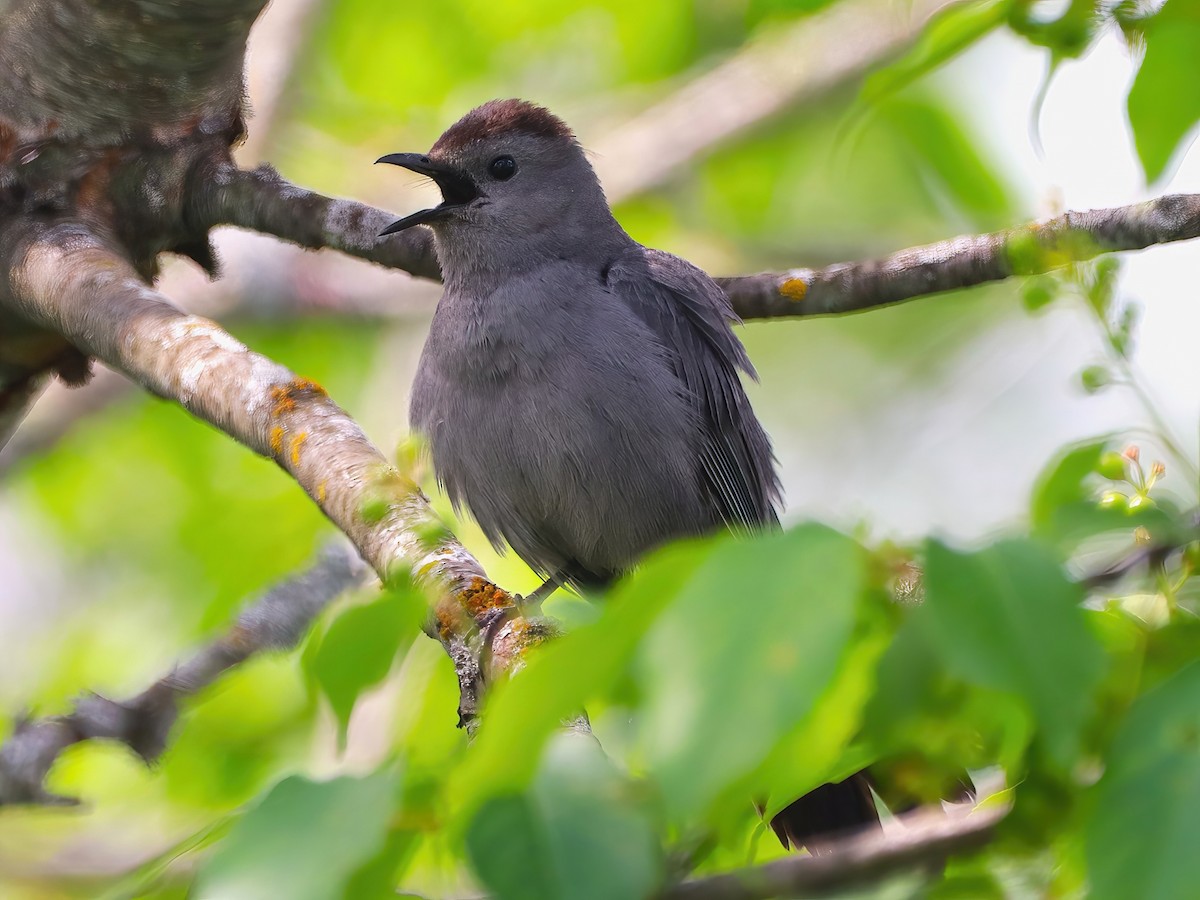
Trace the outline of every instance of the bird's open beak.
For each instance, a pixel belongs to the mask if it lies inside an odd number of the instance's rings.
[[[479,196],[478,189],[470,178],[447,164],[431,159],[428,155],[413,153],[392,153],[379,158],[376,162],[396,165],[429,177],[437,184],[443,195],[443,203],[436,207],[416,212],[393,223],[380,233],[381,237],[399,232],[413,226],[437,220],[468,204]]]

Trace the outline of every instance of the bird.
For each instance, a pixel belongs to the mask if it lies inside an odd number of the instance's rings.
[[[777,528],[781,488],[770,440],[750,405],[741,376],[758,377],[732,326],[740,323],[725,292],[703,270],[678,256],[639,244],[617,222],[587,155],[569,126],[546,108],[524,100],[502,98],[474,108],[444,132],[427,153],[392,153],[378,159],[431,178],[444,202],[399,219],[382,231],[381,238],[422,224],[432,229],[444,285],[419,362],[411,394],[410,426],[426,440],[437,479],[457,511],[466,507],[495,546],[508,546],[546,580],[541,590],[567,584],[585,592],[614,582],[648,552],[672,540],[720,531]],[[879,820],[864,781],[852,779],[800,798],[793,823],[785,811],[774,822],[781,841],[798,845],[818,834]]]

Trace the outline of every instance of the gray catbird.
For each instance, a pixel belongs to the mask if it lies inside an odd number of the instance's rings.
[[[553,582],[601,586],[630,568],[646,551],[674,538],[707,533],[721,527],[756,528],[775,525],[779,485],[769,441],[750,406],[738,372],[755,373],[730,324],[738,321],[724,292],[704,272],[681,258],[639,245],[615,221],[594,171],[568,126],[545,109],[520,100],[497,100],[471,111],[442,135],[427,154],[397,153],[379,159],[430,177],[442,191],[444,203],[394,222],[383,235],[424,223],[432,227],[445,285],[420,362],[412,394],[411,425],[428,440],[436,475],[456,507],[466,505],[493,543],[507,542],[522,559]],[[802,815],[794,825],[777,818],[777,831],[799,845],[814,833],[876,820],[874,808],[861,784],[846,782],[801,799]]]

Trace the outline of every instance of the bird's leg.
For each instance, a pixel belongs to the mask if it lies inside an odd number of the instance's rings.
[[[518,605],[522,610],[531,609],[536,612],[540,609],[541,603],[555,592],[566,580],[566,570],[560,570],[551,574],[547,580],[530,594],[519,599]]]
[[[515,605],[492,608],[476,619],[476,623],[482,635],[482,644],[479,657],[481,671],[486,673],[492,654],[494,641],[502,627],[515,616],[540,613],[541,603],[564,583],[566,579],[565,569],[554,573],[541,585],[527,596],[515,598]]]

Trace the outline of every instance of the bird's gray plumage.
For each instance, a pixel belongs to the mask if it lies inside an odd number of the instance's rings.
[[[455,505],[468,507],[493,543],[506,542],[537,571],[582,582],[606,581],[626,570],[646,551],[672,538],[709,532],[720,525],[752,527],[774,522],[778,488],[769,441],[750,407],[738,373],[754,371],[731,327],[737,320],[723,292],[704,272],[676,256],[643,247],[627,235],[613,218],[593,170],[566,126],[546,111],[521,101],[493,101],[465,116],[424,156],[401,154],[383,158],[428,174],[442,186],[447,203],[398,223],[427,222],[433,227],[446,285],[417,372],[410,415],[412,427],[427,436],[437,476]],[[503,179],[492,176],[494,161],[511,157],[516,173]]]
[[[415,379],[410,417],[413,428],[427,436],[438,478],[456,505],[468,507],[494,543],[506,542],[538,572],[582,584],[607,581],[630,567],[644,552],[672,538],[705,533],[719,527],[756,527],[775,523],[779,487],[769,441],[749,405],[739,374],[754,371],[731,327],[737,320],[724,293],[704,272],[678,257],[638,245],[614,220],[594,172],[567,126],[547,111],[521,100],[485,103],[446,131],[428,154],[394,154],[381,158],[431,176],[441,187],[445,203],[395,222],[384,234],[422,223],[432,225],[445,285]],[[867,782],[861,774],[798,799],[771,822],[784,843],[807,844],[816,835],[878,821]]]

